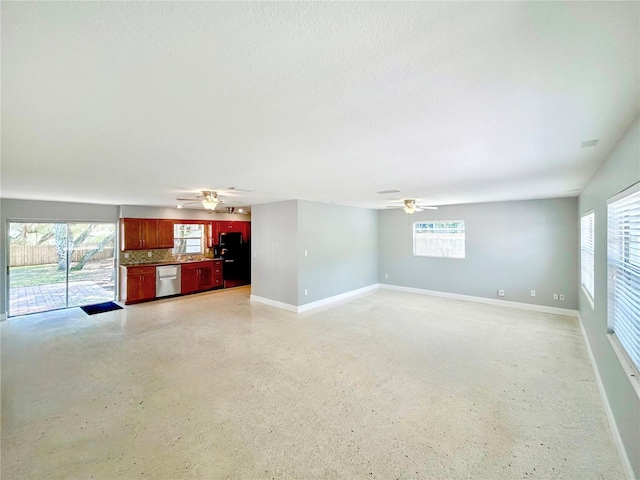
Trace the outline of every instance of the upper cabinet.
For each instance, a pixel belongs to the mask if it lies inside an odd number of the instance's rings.
[[[161,249],[169,248],[173,248],[173,220],[142,219],[125,218],[121,220],[121,250]]]
[[[250,241],[251,233],[251,223],[247,221],[228,221],[212,221],[209,227],[209,248],[219,244],[219,234],[223,232],[234,232],[242,234],[243,242],[247,243]]]
[[[158,226],[157,230],[158,234],[158,248],[174,248],[174,220],[160,219],[162,220],[158,220]]]
[[[122,218],[121,223],[121,250],[169,249],[174,247],[174,223],[189,223],[184,220],[156,219]],[[245,221],[200,221],[193,222],[205,225],[206,245],[210,249],[219,244],[219,232],[236,232],[242,234],[243,242],[248,243],[251,238],[251,222]]]

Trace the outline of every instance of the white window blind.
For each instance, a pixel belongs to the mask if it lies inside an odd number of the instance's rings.
[[[416,256],[424,256],[454,258],[465,258],[465,225],[464,221],[429,221],[425,222],[414,222],[413,227],[413,254]]]
[[[608,324],[610,330],[616,337],[625,350],[636,367],[640,368],[640,183],[609,201],[608,210]]]
[[[594,296],[594,213],[592,212],[581,217],[581,284],[593,302]]]

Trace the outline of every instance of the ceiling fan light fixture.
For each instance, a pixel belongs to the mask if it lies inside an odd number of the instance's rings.
[[[223,203],[217,198],[217,193],[207,191],[203,191],[203,198],[201,202],[204,208],[210,210],[214,210],[219,203]]]
[[[203,200],[202,202],[202,206],[206,209],[210,210],[214,210],[216,207],[220,202],[221,201],[215,200],[217,201]]]
[[[413,214],[416,210],[415,200],[409,199],[405,200],[404,201],[404,211],[408,214]]]

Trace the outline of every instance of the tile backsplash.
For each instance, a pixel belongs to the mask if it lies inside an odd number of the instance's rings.
[[[119,251],[119,259],[120,265],[127,265],[149,263],[160,263],[181,260],[186,260],[188,256],[193,259],[198,259],[213,258],[213,250],[206,248],[204,254],[197,254],[187,255],[183,254],[177,255],[172,255],[172,249],[135,250],[123,251]],[[129,254],[129,258],[125,258],[125,254]],[[152,256],[148,256],[150,252]]]

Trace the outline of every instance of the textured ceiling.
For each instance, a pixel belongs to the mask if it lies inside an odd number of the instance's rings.
[[[221,196],[236,205],[295,199],[380,208],[399,198],[421,198],[423,203],[442,204],[568,196],[576,196],[640,109],[640,2],[519,2],[337,3],[177,2],[2,2],[2,197],[135,205],[171,205],[189,193],[235,186],[255,192]],[[580,149],[581,141],[599,139],[597,147]],[[400,189],[399,194],[377,195],[377,190]]]

